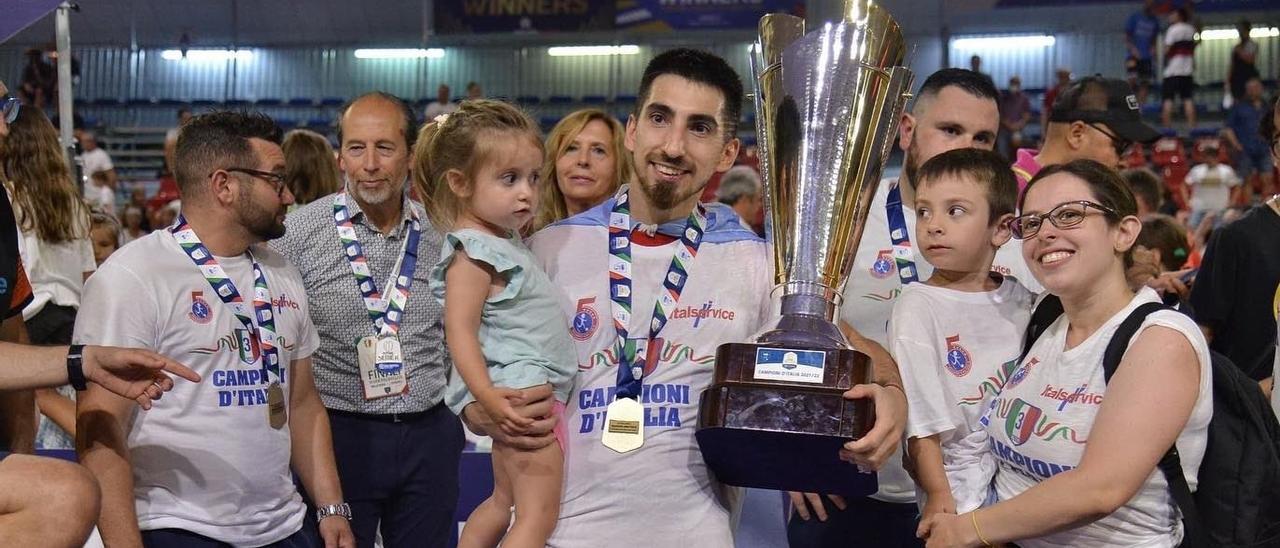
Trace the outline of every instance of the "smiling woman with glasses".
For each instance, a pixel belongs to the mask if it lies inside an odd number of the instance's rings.
[[[1148,303],[1158,306],[1159,298],[1153,290],[1130,291],[1125,274],[1127,258],[1140,231],[1135,199],[1118,173],[1090,159],[1048,166],[1029,182],[1020,204],[1023,215],[1011,220],[1010,228],[1023,242],[1023,254],[1033,274],[1049,293],[1037,307],[1058,302],[1062,313],[1046,322],[1023,358],[1014,367],[989,410],[989,446],[998,465],[994,484],[999,503],[962,515],[937,514],[925,521],[930,547],[975,546],[1014,542],[1025,548],[1052,546],[1177,546],[1183,536],[1181,515],[1173,511],[1167,479],[1155,470],[1163,455],[1176,443],[1187,481],[1193,486],[1207,443],[1207,427],[1212,414],[1208,345],[1196,324],[1186,315],[1164,307],[1151,312]],[[1135,311],[1144,314],[1112,378],[1104,376],[1103,356],[1122,322]]]

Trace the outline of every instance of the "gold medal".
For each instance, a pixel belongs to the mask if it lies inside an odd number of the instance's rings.
[[[643,445],[644,435],[643,407],[635,398],[618,398],[606,408],[605,427],[602,433],[602,441],[603,445],[617,452],[622,453],[633,451]]]
[[[275,429],[280,429],[284,427],[287,422],[287,404],[283,390],[279,382],[272,382],[267,390],[268,421],[271,427]]]

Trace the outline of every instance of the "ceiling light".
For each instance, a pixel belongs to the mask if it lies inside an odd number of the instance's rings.
[[[1203,40],[1224,40],[1229,39],[1233,40],[1238,39],[1238,31],[1233,28],[1216,28],[1214,29],[1206,29],[1197,34],[1198,39]],[[1280,28],[1274,27],[1261,27],[1259,28],[1252,28],[1250,32],[1250,37],[1255,39],[1276,37],[1280,35]]]
[[[952,40],[952,47],[972,50],[991,49],[1043,47],[1053,46],[1056,41],[1053,35],[1010,35],[1008,36],[979,36],[956,38]]]
[[[639,46],[635,45],[621,45],[619,46],[575,46],[553,47],[548,48],[548,54],[553,57],[570,56],[594,56],[617,55],[634,55],[640,52]]]
[[[355,57],[361,59],[407,59],[428,58],[433,59],[445,57],[445,49],[437,48],[431,48],[427,49],[417,48],[415,49],[357,49],[354,53]]]
[[[214,49],[200,50],[188,50],[184,56],[182,50],[172,49],[162,51],[161,56],[163,59],[174,61],[185,59],[193,61],[220,61],[224,62],[234,59],[237,61],[249,61],[253,59],[254,55],[253,50],[218,50]]]

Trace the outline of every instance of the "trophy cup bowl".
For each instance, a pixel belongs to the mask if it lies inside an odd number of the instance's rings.
[[[854,385],[872,382],[869,356],[853,349],[834,321],[881,172],[892,148],[913,75],[902,64],[906,48],[899,28],[888,12],[870,0],[847,0],[842,19],[805,34],[803,19],[781,14],[768,14],[760,21],[759,40],[752,59],[758,139],[767,200],[766,235],[774,257],[775,287],[780,313],[750,342],[722,344],[718,349],[713,382],[701,396],[696,437],[705,461],[720,481],[731,485],[858,496],[876,492],[875,474],[862,474],[838,458],[840,446],[865,434],[874,422],[873,405],[867,400],[845,400],[842,394]]]

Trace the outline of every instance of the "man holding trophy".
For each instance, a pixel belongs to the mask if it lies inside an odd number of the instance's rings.
[[[720,343],[749,340],[770,316],[772,279],[767,245],[719,209],[705,209],[696,201],[713,173],[729,169],[737,155],[736,127],[743,95],[740,79],[723,60],[705,52],[675,49],[655,57],[644,71],[636,110],[627,123],[626,143],[637,165],[638,180],[600,206],[545,229],[531,239],[530,246],[555,284],[565,290],[564,308],[579,357],[580,375],[565,414],[567,430],[565,484],[560,521],[548,545],[559,547],[597,546],[611,539],[643,539],[655,545],[732,546],[731,516],[736,490],[726,489],[709,469],[693,440],[700,394],[713,380],[712,366]],[[899,445],[907,409],[895,366],[884,349],[867,349],[874,359],[859,357],[862,383],[875,379],[893,387],[870,384],[846,385],[835,390],[836,399],[863,400],[875,408],[875,428],[839,439],[825,456],[833,462],[843,458],[871,471],[884,463]],[[529,389],[515,406],[525,415],[539,420],[522,437],[507,436],[476,406],[467,406],[463,418],[472,429],[527,447],[551,443],[549,390]],[[682,314],[687,307],[716,309],[715,314]],[[842,463],[842,475],[860,476],[854,464]]]

